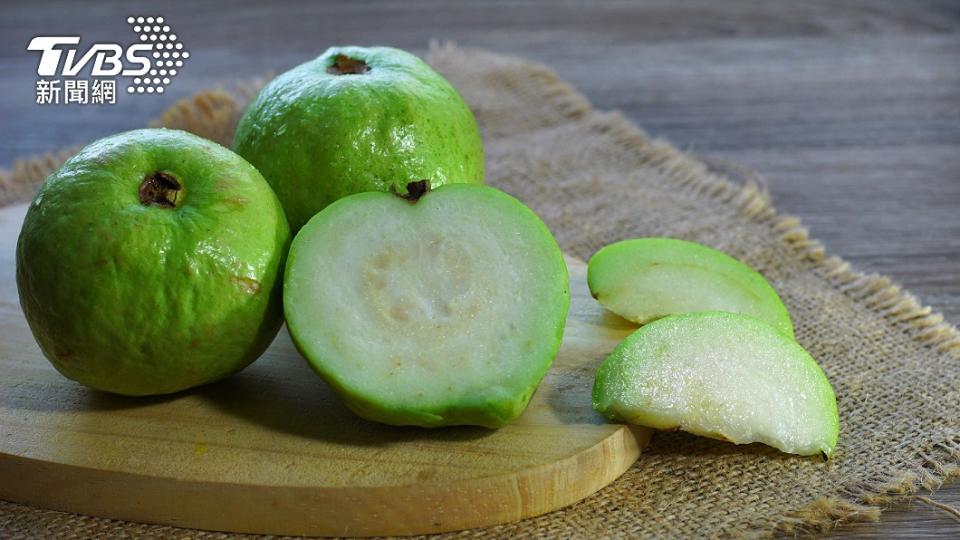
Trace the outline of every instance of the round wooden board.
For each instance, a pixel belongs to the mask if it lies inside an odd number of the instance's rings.
[[[591,410],[590,393],[595,367],[634,327],[602,310],[588,293],[583,262],[568,258],[572,287],[572,303],[562,350],[522,417],[500,430],[467,427],[438,429],[398,428],[360,420],[345,409],[298,355],[284,330],[261,359],[238,375],[219,383],[165,398],[125,398],[92,391],[59,375],[42,356],[20,311],[14,277],[14,247],[26,206],[0,209],[0,431],[0,498],[58,510],[129,520],[222,531],[302,535],[403,535],[482,527],[541,514],[579,501],[614,480],[635,461],[650,435],[646,429],[609,424]]]

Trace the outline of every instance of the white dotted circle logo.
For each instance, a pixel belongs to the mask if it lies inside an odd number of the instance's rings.
[[[150,56],[153,60],[149,68],[148,76],[134,78],[131,85],[127,86],[127,92],[131,94],[155,93],[162,94],[178,72],[177,68],[181,68],[190,55],[171,28],[162,16],[129,16],[126,20],[138,37],[140,42],[150,45],[154,49]]]

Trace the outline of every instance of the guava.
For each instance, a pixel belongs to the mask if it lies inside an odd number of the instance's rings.
[[[723,312],[701,312],[667,316],[640,328],[619,344],[598,369],[593,389],[593,408],[609,418],[659,429],[676,429],[740,444],[761,442],[786,452],[804,455],[832,455],[838,439],[838,411],[834,392],[824,372],[809,354],[793,340],[763,321],[746,315]]]
[[[96,389],[126,395],[169,394],[228,376],[254,361],[273,340],[282,323],[282,269],[291,234],[280,204],[258,171],[230,150],[186,132],[162,129],[146,129],[117,134],[89,144],[48,177],[28,209],[17,244],[16,272],[20,301],[27,321],[44,355],[62,375]]]
[[[761,274],[738,260],[718,250],[696,243],[670,238],[652,237],[620,241],[604,247],[592,256],[588,264],[588,284],[592,294],[605,308],[631,321],[642,324],[670,314],[703,311],[725,311],[751,315],[767,322],[788,336],[793,337],[794,331],[789,312],[775,290]]]
[[[403,196],[377,192],[358,193],[338,200],[313,217],[296,236],[291,246],[284,281],[284,305],[289,333],[301,354],[354,412],[365,418],[390,424],[431,427],[463,424],[498,427],[520,415],[559,350],[570,298],[567,270],[561,251],[546,225],[520,201],[491,187],[454,183],[430,190],[424,181],[408,185]]]
[[[449,183],[483,183],[483,146],[474,115],[457,92],[447,81],[419,58],[402,50],[386,47],[331,47],[319,57],[283,73],[266,85],[247,108],[235,132],[234,149],[262,172],[282,202],[294,233],[328,204],[346,195],[369,191],[405,193],[408,183],[426,180],[432,188]]]

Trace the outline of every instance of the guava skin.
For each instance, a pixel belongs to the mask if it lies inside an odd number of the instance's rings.
[[[473,114],[453,87],[423,61],[409,53],[389,47],[332,47],[319,57],[283,73],[265,86],[246,110],[236,130],[233,148],[263,174],[281,200],[293,231],[298,231],[313,215],[340,197],[366,191],[406,193],[407,183],[427,179],[433,188],[448,183],[483,183],[484,168],[482,142]],[[331,74],[335,64],[354,68],[360,60],[366,72]]]
[[[282,270],[291,235],[281,205],[256,169],[226,148],[186,132],[162,129],[144,129],[110,136],[88,145],[47,178],[28,210],[18,241],[16,274],[21,306],[42,352],[62,375],[96,389],[131,396],[171,393],[226,377],[257,359],[274,338],[282,323]],[[147,204],[140,199],[151,196],[144,179],[158,174],[181,187]]]

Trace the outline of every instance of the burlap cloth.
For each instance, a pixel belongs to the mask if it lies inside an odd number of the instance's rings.
[[[847,520],[877,520],[881,506],[917,495],[920,488],[933,489],[960,469],[960,333],[885,277],[860,274],[839,258],[827,256],[795,218],[778,215],[757,182],[732,180],[736,166],[720,171],[662,141],[653,140],[618,114],[593,110],[587,100],[545,68],[522,60],[448,45],[431,49],[430,62],[460,90],[475,112],[484,134],[489,183],[522,199],[545,220],[566,252],[585,260],[604,244],[629,237],[663,235],[694,240],[722,249],[762,271],[782,295],[796,323],[797,338],[823,366],[837,393],[841,431],[837,453],[831,462],[782,454],[759,445],[738,446],[677,433],[658,433],[636,464],[613,484],[574,506],[520,522],[450,535],[470,538],[655,536],[662,537],[764,536],[777,532],[818,531]],[[0,502],[0,535],[16,538],[138,537],[241,538],[231,535],[86,517]],[[158,124],[187,129],[229,145],[234,122],[262,81],[236,89],[205,92],[177,104],[164,113]],[[16,164],[13,171],[0,173],[0,205],[28,199],[42,180],[70,151]]]

